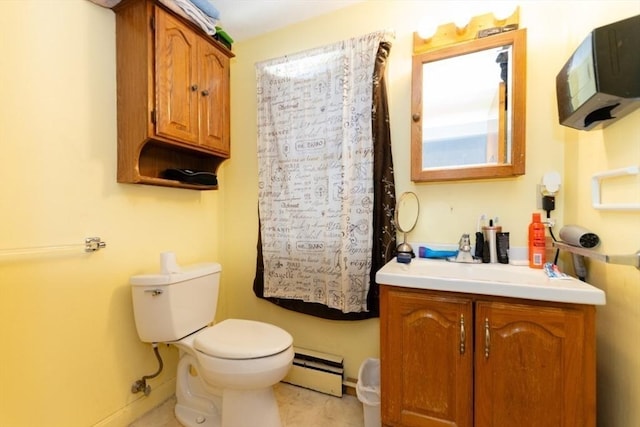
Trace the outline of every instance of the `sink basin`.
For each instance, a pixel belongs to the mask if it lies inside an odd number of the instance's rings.
[[[559,279],[550,279],[543,271],[523,266],[516,266],[501,264],[463,264],[431,259],[415,259],[409,264],[399,263],[394,259],[381,268],[376,274],[376,283],[381,284],[421,289],[479,294],[548,301],[583,304],[602,305],[606,303],[605,292],[575,278]]]

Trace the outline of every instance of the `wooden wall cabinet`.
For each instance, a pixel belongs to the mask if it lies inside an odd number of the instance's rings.
[[[215,173],[219,165],[230,156],[229,79],[229,61],[234,55],[225,47],[191,23],[175,15],[152,0],[125,0],[113,8],[116,14],[117,93],[118,123],[118,182],[147,184],[196,189],[213,189],[218,187],[189,184],[163,178],[163,171],[170,168],[182,168]]]
[[[382,285],[381,290],[381,408],[383,425],[397,427],[431,427],[440,426],[475,427],[595,426],[595,306],[552,303],[487,296],[418,290]]]

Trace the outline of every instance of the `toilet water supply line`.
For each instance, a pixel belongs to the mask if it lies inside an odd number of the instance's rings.
[[[163,368],[163,362],[161,357],[159,353],[158,343],[152,343],[153,350],[156,357],[158,361],[159,367],[157,371],[153,374],[144,376],[133,384],[131,388],[131,392],[135,394],[143,390],[145,396],[148,396],[151,392],[151,386],[146,383],[147,380],[154,378],[162,372]]]

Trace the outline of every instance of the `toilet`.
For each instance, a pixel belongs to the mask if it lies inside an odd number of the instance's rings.
[[[294,355],[292,336],[284,330],[271,324],[250,320],[228,319],[210,326],[216,313],[221,267],[218,263],[206,263],[183,267],[178,266],[173,252],[161,253],[161,272],[157,274],[137,275],[130,279],[136,328],[141,341],[152,343],[167,343],[178,347],[180,356],[177,370],[175,415],[185,427],[282,427],[273,386],[284,378],[291,367]]]

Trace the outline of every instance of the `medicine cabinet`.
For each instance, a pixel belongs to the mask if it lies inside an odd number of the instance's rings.
[[[414,33],[412,78],[411,155],[411,179],[417,182],[480,179],[516,176],[525,174],[525,145],[526,29],[517,29],[519,12],[517,8],[512,16],[504,20],[496,20],[492,13],[475,17],[462,30],[452,23],[441,26],[433,37],[425,39]]]

